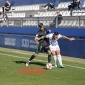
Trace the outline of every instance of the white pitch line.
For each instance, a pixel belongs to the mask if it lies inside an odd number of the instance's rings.
[[[13,57],[18,58],[20,58],[29,59],[29,58],[17,56],[11,55],[0,53],[0,55]],[[48,62],[46,61],[36,59],[33,59],[37,61]]]
[[[85,71],[85,68],[83,67],[81,67],[69,65],[63,64],[66,66],[75,68],[84,69]]]
[[[29,58],[17,56],[11,55],[0,53],[0,55],[13,57],[20,58],[29,59]],[[69,67],[81,69],[85,70],[85,68],[84,67],[80,67],[71,65],[64,64],[64,65]],[[38,61],[47,62],[47,61],[35,59],[33,60]]]

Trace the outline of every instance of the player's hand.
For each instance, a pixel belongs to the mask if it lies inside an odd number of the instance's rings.
[[[70,42],[71,41],[75,40],[75,38],[70,38]]]
[[[50,32],[51,32],[51,30],[47,30]]]
[[[48,30],[48,32],[51,32],[51,30]]]
[[[39,44],[38,39],[36,37],[34,40],[37,45]]]
[[[39,41],[40,40],[45,38],[45,36],[43,36],[39,38],[34,38]]]
[[[41,38],[36,38],[37,41],[41,40],[39,39]]]

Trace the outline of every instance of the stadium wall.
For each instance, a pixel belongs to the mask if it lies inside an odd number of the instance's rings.
[[[34,41],[34,37],[32,36],[25,35],[21,35],[7,34],[0,34],[0,47],[4,47],[9,48],[18,49],[22,50],[35,51],[35,50],[37,46]],[[67,56],[79,58],[84,58],[85,60],[85,40],[79,40],[71,41],[63,39],[61,39],[60,38],[59,43],[61,49],[61,53],[63,56]]]
[[[33,28],[29,27],[30,28],[24,27],[1,27],[0,29],[0,33],[13,34],[25,35],[29,35],[27,34],[31,35],[35,35],[39,29],[40,28],[33,27],[35,28],[31,27]],[[83,37],[85,37],[85,28],[78,28],[80,29],[76,28],[47,28],[47,30],[51,30],[53,32],[57,31],[58,32],[63,35],[70,36]]]

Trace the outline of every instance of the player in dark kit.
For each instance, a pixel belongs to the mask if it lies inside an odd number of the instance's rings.
[[[44,51],[48,53],[48,63],[52,62],[51,61],[51,52],[49,48],[49,40],[48,42],[47,38],[41,39],[39,41],[36,39],[46,35],[51,31],[49,30],[47,31],[44,27],[42,23],[41,23],[37,26],[40,28],[36,35],[35,39],[34,39],[36,43],[37,45],[38,43],[38,46],[36,50],[35,54],[33,54],[27,62],[26,65],[27,67],[29,65],[30,61],[34,59],[38,54],[44,50]]]

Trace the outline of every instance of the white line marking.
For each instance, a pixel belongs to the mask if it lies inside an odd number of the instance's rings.
[[[10,68],[4,67],[5,70],[11,72],[9,73],[13,74],[11,70],[8,69]]]
[[[85,71],[85,68],[83,67],[81,67],[69,65],[63,64],[66,66],[76,68],[84,69]]]
[[[8,56],[18,58],[30,59],[29,58],[17,56],[10,55],[6,54],[0,53],[0,55]],[[39,60],[37,59],[33,59],[37,61],[47,62],[48,61]]]
[[[0,53],[0,55],[13,57],[20,58],[29,59],[29,58],[17,56],[11,55]],[[64,65],[69,67],[81,69],[85,70],[85,68],[83,67],[74,66],[65,64]],[[38,61],[47,62],[47,61],[35,59],[33,60]]]

